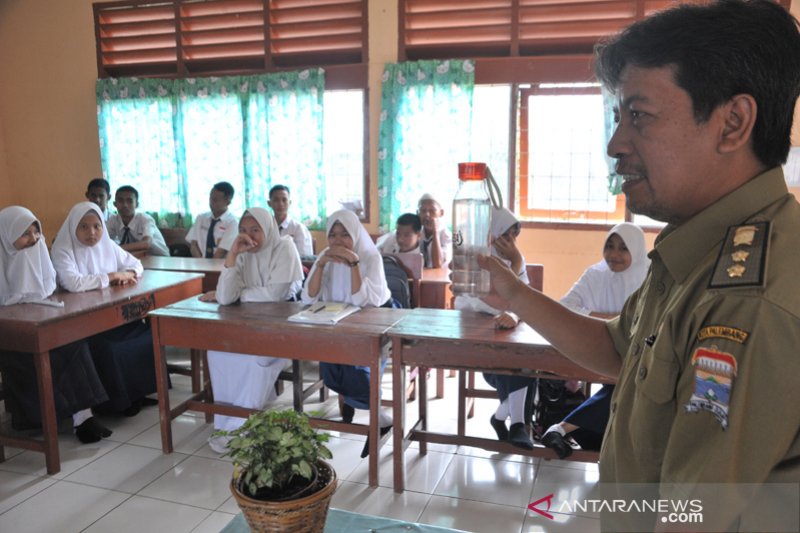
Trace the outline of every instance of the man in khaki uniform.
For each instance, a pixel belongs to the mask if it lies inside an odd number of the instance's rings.
[[[769,531],[764,515],[753,520],[754,497],[763,497],[762,483],[788,483],[778,518],[797,528],[800,464],[800,205],[788,192],[780,165],[788,155],[793,106],[800,92],[800,37],[796,22],[783,8],[766,0],[730,0],[703,6],[680,6],[635,24],[597,49],[596,74],[615,95],[617,128],[607,148],[616,161],[629,210],[667,222],[651,253],[651,269],[641,289],[632,295],[618,318],[607,322],[575,314],[521,283],[497,261],[485,257],[480,264],[491,271],[495,290],[521,318],[533,326],[566,356],[595,371],[618,378],[600,461],[600,481],[616,488],[611,493],[631,497],[624,484],[650,483],[661,498],[700,498],[704,521],[699,530]],[[673,527],[663,514],[646,529]],[[704,492],[700,483],[725,484]],[[604,521],[612,529],[626,526]]]

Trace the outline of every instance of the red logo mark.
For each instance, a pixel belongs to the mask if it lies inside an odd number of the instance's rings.
[[[528,505],[528,509],[535,512],[540,514],[545,517],[552,520],[554,519],[553,515],[548,512],[551,508],[551,504],[554,494],[553,493],[549,494],[549,495],[531,503]],[[536,506],[546,501],[546,509],[544,510],[538,509]]]

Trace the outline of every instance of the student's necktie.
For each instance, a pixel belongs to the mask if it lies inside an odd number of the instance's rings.
[[[217,218],[212,220],[207,234],[206,247],[205,258],[212,258],[213,256],[216,243],[214,236],[214,231],[215,225],[221,220]]]
[[[130,228],[126,225],[124,228],[123,234],[120,243],[122,246],[131,242]]]

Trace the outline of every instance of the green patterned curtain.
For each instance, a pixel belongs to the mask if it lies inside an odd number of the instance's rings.
[[[97,81],[96,90],[100,153],[104,176],[112,185],[112,191],[121,185],[130,184],[137,188],[140,194],[139,203],[145,210],[160,213],[189,213],[184,198],[179,193],[183,182],[175,155],[176,144],[173,128],[173,80],[132,79],[103,79]]]
[[[614,107],[616,104],[616,97],[604,87],[601,90],[602,94],[604,113],[603,111],[604,125],[604,147],[607,147],[616,128],[616,122],[614,116]],[[622,178],[615,170],[616,160],[607,155],[604,150],[606,160],[608,167],[608,174],[607,178],[608,184],[608,191],[613,195],[617,195],[622,193]]]
[[[309,69],[297,72],[284,72],[247,78],[241,89],[246,98],[243,105],[245,150],[244,173],[248,206],[267,206],[268,192],[273,185],[280,184],[286,185],[291,189],[292,212],[300,215],[301,221],[313,229],[324,229],[327,216],[325,204],[326,190],[323,172],[323,154],[322,150],[323,120],[324,74],[323,69]]]
[[[451,203],[458,186],[457,163],[471,160],[470,131],[474,82],[474,62],[470,60],[430,60],[386,65],[383,75],[378,158],[380,217],[380,230],[393,231],[396,219],[402,212],[416,212],[418,198],[425,192],[431,193],[441,202],[449,218]]]
[[[208,209],[208,196],[213,183],[229,181],[236,191],[230,210],[239,216],[249,206],[266,206],[268,188],[275,183],[286,183],[293,191],[293,210],[307,223],[315,226],[325,219],[324,204],[325,184],[322,174],[322,152],[324,72],[318,69],[251,76],[192,78],[176,80],[101,79],[97,81],[98,118],[103,171],[113,190],[124,184],[132,185],[140,191],[140,208],[157,215],[169,225],[190,225],[192,216]]]

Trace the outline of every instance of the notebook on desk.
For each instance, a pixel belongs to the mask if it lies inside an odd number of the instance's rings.
[[[287,320],[293,322],[315,324],[335,324],[342,319],[358,311],[361,308],[346,303],[328,302],[318,302],[295,314],[290,316]]]
[[[422,254],[418,252],[397,252],[399,253],[385,254],[395,257],[403,266],[409,270],[410,277],[414,279],[421,279],[424,263],[424,259]]]

